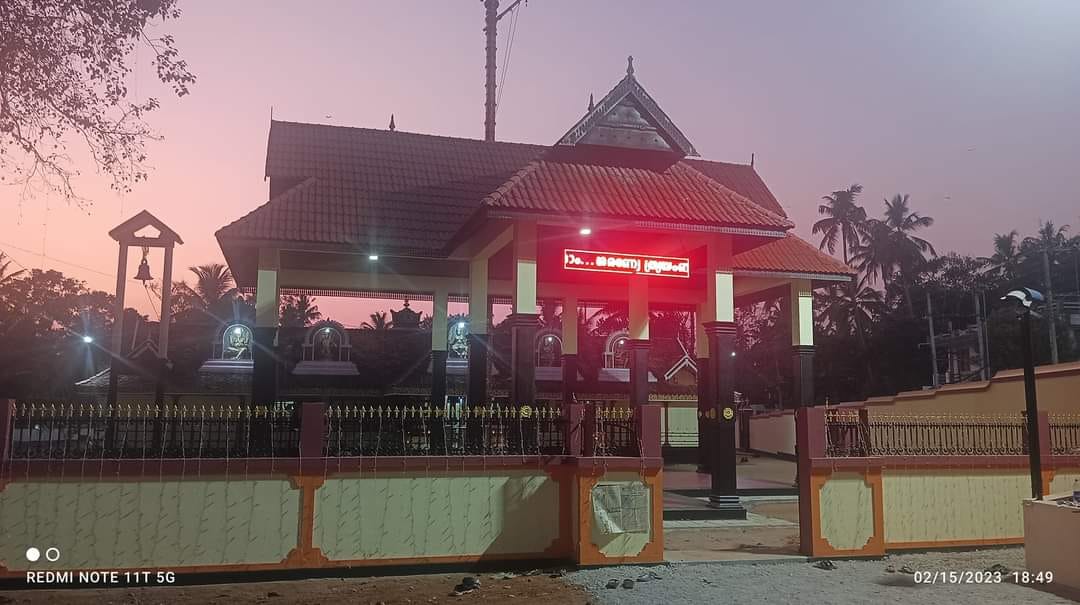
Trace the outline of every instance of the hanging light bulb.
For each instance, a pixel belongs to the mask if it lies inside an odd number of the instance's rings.
[[[134,279],[145,282],[153,280],[147,258],[149,252],[149,248],[143,246],[143,256]]]

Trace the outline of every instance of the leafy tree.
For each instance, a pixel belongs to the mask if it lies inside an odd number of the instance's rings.
[[[75,381],[89,376],[108,359],[107,348],[112,330],[114,297],[106,293],[87,289],[83,281],[67,277],[58,271],[34,269],[15,278],[0,282],[0,392],[17,396],[53,394],[70,388]],[[84,335],[92,336],[96,342],[88,345],[81,340]]]
[[[128,60],[137,47],[147,48],[153,55],[158,79],[179,96],[184,96],[195,79],[181,59],[171,36],[151,37],[146,28],[152,19],[171,20],[180,17],[177,0],[95,1],[87,0],[6,0],[0,3],[0,171],[14,174],[25,195],[35,180],[45,188],[81,202],[73,187],[71,178],[77,175],[65,148],[70,141],[82,141],[99,170],[112,177],[114,188],[129,192],[133,184],[147,178],[145,142],[156,137],[143,119],[160,105],[153,96],[142,101],[129,99],[126,79],[132,68]]]
[[[849,253],[860,241],[860,228],[866,220],[866,211],[855,203],[855,199],[862,191],[862,185],[854,184],[844,190],[838,190],[822,198],[827,203],[819,205],[819,214],[827,217],[817,221],[812,228],[812,234],[822,234],[821,249],[827,249],[830,254],[835,253],[837,239],[840,239],[842,254],[845,264],[849,263]]]

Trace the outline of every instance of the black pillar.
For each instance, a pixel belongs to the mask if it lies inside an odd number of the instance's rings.
[[[576,400],[575,396],[577,383],[578,365],[578,354],[564,354],[562,356],[562,381],[563,401],[566,405]]]
[[[511,364],[512,370],[510,397],[510,403],[515,406],[526,405],[534,406],[535,402],[535,340],[537,329],[538,314],[532,313],[514,313],[507,317],[506,321],[510,322],[512,338],[512,357]]]
[[[469,333],[468,338],[468,406],[485,405],[488,399],[488,358],[489,338],[488,334],[475,334]]]
[[[795,345],[793,349],[793,365],[792,382],[793,386],[792,397],[792,407],[804,407],[814,405],[814,375],[813,362],[815,347],[811,345]]]
[[[746,510],[742,506],[737,495],[736,462],[736,406],[734,396],[734,377],[735,323],[714,321],[704,324],[709,346],[709,379],[714,386],[711,390],[710,408],[707,412],[707,422],[712,425],[710,433],[714,438],[711,446],[712,482],[709,506],[725,512],[728,518],[746,518]]]
[[[431,395],[430,404],[434,410],[445,410],[446,402],[446,371],[448,352],[444,350],[433,350],[431,354],[432,372]],[[446,455],[446,445],[445,424],[436,420],[431,424],[429,445],[431,454],[438,455]]]
[[[710,379],[709,364],[709,357],[696,357],[697,369],[698,425],[698,472],[707,473],[711,467],[712,457],[710,448],[713,442],[712,435],[710,434],[711,426],[708,420],[708,412],[711,407],[711,403],[715,398],[710,391],[712,383]]]
[[[252,405],[271,405],[277,400],[277,363],[275,357],[275,339],[276,327],[256,327],[253,331],[254,342],[253,354]]]
[[[446,369],[448,353],[446,350],[433,350],[431,353],[432,373],[431,394],[431,407],[444,410],[446,398]]]
[[[648,404],[649,390],[648,375],[649,371],[648,364],[648,357],[650,341],[646,339],[630,339],[626,344],[630,357],[630,384],[629,401],[632,408]]]

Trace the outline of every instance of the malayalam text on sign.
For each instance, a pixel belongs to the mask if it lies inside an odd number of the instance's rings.
[[[637,274],[667,277],[688,278],[690,274],[690,262],[688,258],[654,256],[637,254],[564,249],[564,269],[586,271],[627,274]]]

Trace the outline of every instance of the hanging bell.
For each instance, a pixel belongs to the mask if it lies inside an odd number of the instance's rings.
[[[147,260],[144,256],[138,268],[137,273],[134,278],[134,279],[145,282],[153,280],[150,272],[150,268]]]

